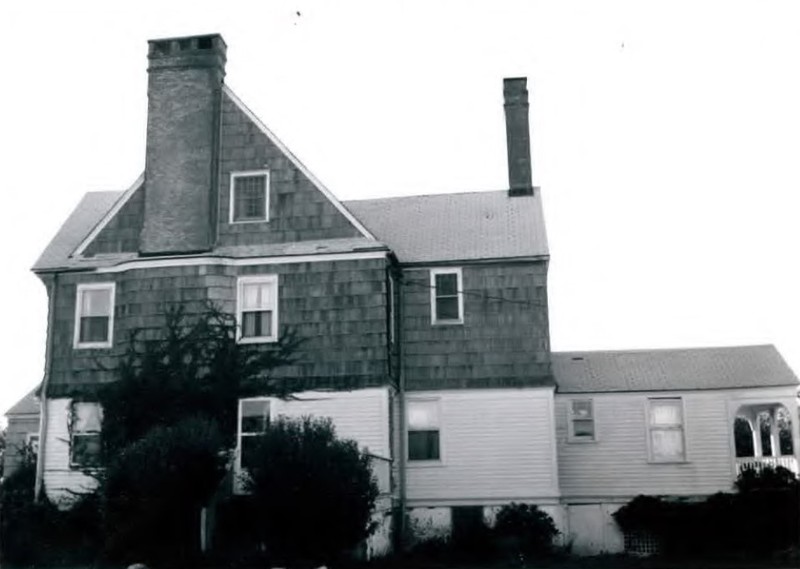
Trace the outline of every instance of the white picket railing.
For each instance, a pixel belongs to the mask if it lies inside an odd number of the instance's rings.
[[[736,459],[737,477],[743,470],[750,469],[754,469],[759,470],[765,467],[772,467],[774,468],[779,466],[788,469],[797,475],[799,473],[797,461],[794,456],[779,456],[777,457],[741,457]]]

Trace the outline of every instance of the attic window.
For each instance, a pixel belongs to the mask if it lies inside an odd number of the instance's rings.
[[[269,170],[231,173],[230,223],[250,222],[263,222],[268,221],[269,203]]]

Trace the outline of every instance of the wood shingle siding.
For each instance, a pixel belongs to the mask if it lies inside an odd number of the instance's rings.
[[[433,399],[439,401],[441,463],[424,463],[407,462],[407,496],[410,507],[443,504],[500,504],[513,501],[557,499],[559,495],[555,445],[553,439],[552,388],[433,391],[408,394],[408,399]]]
[[[386,316],[386,258],[233,267],[217,265],[136,269],[112,274],[68,273],[61,276],[56,294],[52,372],[48,389],[51,397],[92,392],[99,383],[115,380],[114,368],[125,351],[130,331],[140,330],[144,338],[157,338],[163,329],[166,307],[181,305],[190,317],[204,311],[206,299],[214,301],[220,308],[233,314],[236,306],[236,277],[242,275],[277,274],[279,279],[279,330],[293,329],[302,340],[295,364],[276,370],[272,377],[286,379],[292,390],[335,388],[349,389],[367,386],[385,385],[389,382]],[[79,283],[115,282],[116,286],[114,345],[109,349],[73,349],[76,288]]]
[[[361,233],[258,127],[237,105],[227,94],[223,92],[221,122],[220,169],[220,185],[217,245],[222,246],[304,241],[350,237],[360,237]],[[256,223],[230,223],[230,197],[231,173],[255,170],[269,170],[270,185],[269,221]]]
[[[84,250],[83,255],[89,257],[99,254],[105,254],[127,252],[133,253],[139,251],[139,241],[144,219],[144,187],[139,187],[117,213]]]
[[[475,264],[462,266],[464,301],[463,324],[433,325],[431,318],[431,302],[430,269],[403,269],[403,301],[402,337],[407,388],[411,390],[454,388],[517,386],[551,384],[546,279],[547,266],[545,261],[515,264]]]

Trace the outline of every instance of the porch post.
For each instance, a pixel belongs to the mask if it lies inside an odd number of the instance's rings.
[[[779,431],[777,423],[777,407],[772,407],[769,412],[771,420],[770,429],[770,436],[772,456],[777,457],[781,455],[780,448]]]
[[[763,457],[763,453],[761,437],[760,432],[760,419],[758,413],[753,413],[750,410],[751,415],[753,418],[750,422],[752,430],[753,441],[754,451],[754,457]]]

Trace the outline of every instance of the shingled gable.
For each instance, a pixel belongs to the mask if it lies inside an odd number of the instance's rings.
[[[558,393],[648,392],[653,391],[683,391],[790,386],[798,386],[798,379],[773,345],[769,345],[676,349],[574,352],[554,352],[550,355]]]

